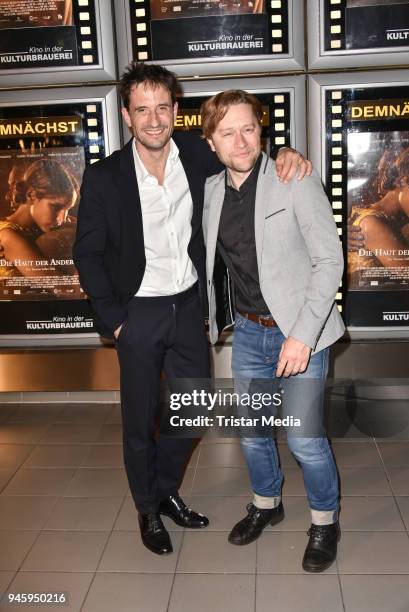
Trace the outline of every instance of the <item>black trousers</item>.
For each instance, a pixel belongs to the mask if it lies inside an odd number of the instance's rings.
[[[127,316],[116,343],[120,367],[121,405],[122,409],[124,462],[131,492],[137,509],[143,513],[157,511],[159,502],[167,496],[176,494],[181,481],[186,463],[194,443],[193,439],[159,435],[155,438],[155,419],[159,409],[160,377],[162,370],[168,378],[210,378],[209,353],[197,283],[187,291],[172,296],[156,297],[135,297],[130,302]]]

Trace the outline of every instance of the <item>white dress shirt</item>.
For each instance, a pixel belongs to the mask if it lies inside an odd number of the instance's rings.
[[[185,291],[197,281],[197,273],[187,252],[187,248],[191,237],[191,220],[193,212],[193,204],[186,175],[179,157],[179,149],[171,138],[170,150],[166,165],[163,185],[159,185],[157,178],[149,174],[140,158],[134,141],[133,151],[142,212],[146,266],[141,285],[135,296],[142,297],[150,297],[172,295]]]

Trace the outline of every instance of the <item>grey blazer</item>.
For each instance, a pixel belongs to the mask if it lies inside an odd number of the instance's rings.
[[[317,174],[284,184],[277,179],[274,162],[264,154],[257,184],[255,208],[255,234],[260,286],[264,299],[283,334],[298,339],[317,352],[334,343],[344,333],[344,325],[334,300],[343,273],[343,254],[332,211]],[[219,333],[216,322],[216,304],[213,274],[218,231],[225,190],[225,171],[206,180],[203,225],[206,250],[207,289],[209,306],[210,341],[215,344]]]

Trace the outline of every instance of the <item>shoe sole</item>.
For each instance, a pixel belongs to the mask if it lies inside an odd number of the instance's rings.
[[[184,523],[184,522],[176,520],[173,516],[167,513],[163,512],[160,511],[159,514],[166,517],[170,518],[173,522],[179,526],[189,529],[201,529],[207,527],[209,523],[206,525],[189,526]]]
[[[285,517],[285,513],[283,511],[283,514],[271,520],[260,532],[260,533],[250,539],[243,541],[237,542],[230,539],[230,534],[228,538],[229,543],[234,544],[232,545],[243,546],[249,544],[255,541],[260,537],[263,532],[264,528],[269,524],[272,526],[279,524]]]

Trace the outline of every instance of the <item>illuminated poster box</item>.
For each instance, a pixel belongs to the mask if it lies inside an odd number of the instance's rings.
[[[409,0],[308,0],[307,6],[309,41],[309,68],[329,68],[403,65],[409,63]]]
[[[194,0],[115,0],[115,11],[117,30],[119,67],[121,73],[131,59],[156,62],[166,66],[181,76],[209,76],[219,74],[234,74],[252,71],[256,72],[276,70],[301,70],[304,64],[303,23],[303,4],[293,0],[214,0],[208,1]]]
[[[43,345],[63,342],[70,338],[80,340],[90,335],[96,337],[92,313],[81,288],[72,258],[72,248],[75,235],[79,190],[85,166],[96,162],[120,147],[116,88],[106,86],[3,93],[0,109],[0,345],[34,344],[37,340]]]
[[[0,79],[3,87],[18,85],[27,86],[41,84],[70,83],[114,79],[116,78],[112,15],[110,3],[103,0],[0,0]]]
[[[340,290],[346,323],[353,333],[369,331],[374,335],[408,335],[409,329],[409,134],[408,71],[394,71],[389,73],[381,72],[315,76],[310,78],[310,131],[311,153],[314,164],[321,170],[345,249],[345,276]],[[361,248],[353,250],[349,242],[355,228],[359,228],[365,239]]]

